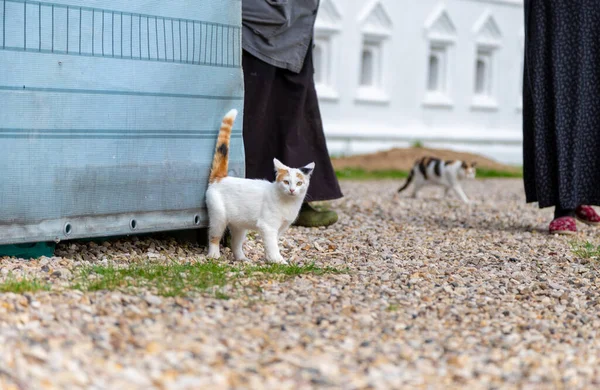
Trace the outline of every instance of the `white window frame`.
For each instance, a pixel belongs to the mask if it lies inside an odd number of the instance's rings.
[[[524,44],[525,46],[524,37],[524,30],[522,29],[520,36],[520,75],[520,79],[518,80],[518,84],[519,88],[517,92],[518,101],[517,102],[517,111],[523,111],[523,92],[525,71],[524,66]]]
[[[382,89],[382,77],[381,73],[382,64],[381,60],[382,50],[380,42],[363,42],[361,54],[361,58],[359,84],[361,88],[365,88]],[[363,83],[363,78],[365,70],[364,56],[365,52],[371,53],[371,74],[369,78],[371,83]]]
[[[315,69],[315,85],[317,92],[319,98],[327,100],[339,100],[339,94],[335,86],[335,81],[333,69],[333,63],[334,57],[333,53],[334,47],[334,40],[332,34],[316,34],[314,40],[315,47],[320,47],[321,51],[321,63],[319,64],[313,62]],[[320,64],[320,70],[318,68]],[[319,75],[317,79],[317,74]]]
[[[313,55],[314,77],[315,84],[325,84],[325,85],[329,84],[330,77],[329,72],[329,40],[325,39],[320,39],[315,37],[313,44]],[[320,50],[320,56],[316,55]]]
[[[451,73],[452,57],[451,59],[452,47],[451,42],[447,41],[430,41],[429,48],[426,59],[425,96],[423,104],[432,107],[452,107],[453,103],[450,97],[451,83]],[[438,66],[438,88],[431,90],[429,86],[431,74],[430,63],[430,59],[433,53],[437,53],[439,59]]]
[[[423,68],[424,79],[423,83],[424,97],[422,103],[424,106],[432,108],[452,108],[454,104],[451,97],[452,89],[452,80],[454,61],[454,45],[456,41],[456,29],[444,5],[440,4],[430,15],[425,22],[424,27],[427,51],[426,49],[425,63]],[[438,57],[442,60],[439,63],[438,84],[438,88],[431,90],[429,86],[431,74],[430,73],[430,58],[433,53],[438,53]]]
[[[392,21],[381,0],[373,0],[367,4],[357,21],[361,24],[362,41],[360,46],[360,50],[357,54],[358,70],[356,77],[357,88],[355,101],[362,102],[380,104],[388,104],[390,100],[387,90],[388,70],[388,63],[389,39],[392,34]],[[361,85],[362,74],[363,70],[363,53],[366,48],[373,53],[373,85]]]
[[[472,108],[488,110],[495,110],[499,107],[496,100],[497,84],[497,63],[496,59],[497,55],[497,47],[488,45],[477,45],[475,57],[473,62],[472,83],[472,92],[473,96],[472,101]],[[477,92],[477,86],[478,70],[477,65],[481,60],[486,66],[485,72],[484,87],[482,92]]]
[[[498,78],[499,70],[497,64],[498,53],[501,46],[501,34],[490,10],[486,10],[472,28],[476,38],[476,43],[472,65],[472,99],[471,108],[477,110],[495,111],[498,110],[498,104],[496,98],[498,87]],[[476,89],[477,75],[477,64],[480,59],[483,59],[487,65],[486,87],[484,93],[477,93]]]
[[[320,80],[315,79],[315,86],[319,99],[327,101],[335,101],[339,100],[339,95],[337,85],[337,73],[335,70],[339,68],[339,52],[340,46],[338,42],[341,29],[341,20],[342,16],[335,0],[322,1],[315,25],[314,44],[320,46],[322,50],[322,59],[321,69],[317,69],[317,64],[315,64],[315,73],[320,72]]]
[[[365,36],[364,35],[359,54],[358,81],[357,101],[380,103],[386,103],[390,100],[385,88],[385,64],[384,57],[386,50],[385,40],[381,37]],[[372,53],[372,60],[373,64],[372,69],[372,85],[363,85],[362,82],[364,65],[363,62],[363,54],[367,50]]]
[[[444,93],[448,90],[446,86],[447,80],[447,52],[443,46],[437,46],[431,45],[430,48],[427,65],[427,89],[428,93]],[[435,77],[436,75],[435,83],[433,83],[433,74],[432,59],[436,59]]]
[[[524,77],[524,71],[525,73],[524,66],[524,60],[525,59],[521,58],[520,63],[520,70],[519,75],[520,77],[517,85],[519,86],[517,95],[518,95],[517,108],[518,112],[523,110],[523,99]]]
[[[482,99],[488,98],[488,99],[493,97],[494,87],[494,82],[493,78],[494,70],[494,55],[493,50],[489,49],[479,48],[476,57],[475,72],[474,95]],[[479,64],[483,64],[482,70],[483,74],[480,78],[479,71],[480,69]],[[479,85],[480,81],[482,85]]]

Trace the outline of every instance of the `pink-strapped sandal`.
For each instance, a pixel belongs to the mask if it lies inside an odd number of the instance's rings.
[[[552,234],[569,235],[573,235],[577,233],[576,222],[575,218],[569,216],[560,217],[555,219],[550,223],[549,228],[549,233]]]
[[[582,205],[576,208],[575,213],[575,217],[580,221],[586,224],[594,226],[600,224],[600,216],[596,212],[591,206]]]

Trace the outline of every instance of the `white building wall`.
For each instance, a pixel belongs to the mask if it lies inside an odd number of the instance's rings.
[[[426,146],[445,147],[479,152],[509,163],[521,164],[521,100],[523,41],[523,4],[518,0],[322,0],[316,27],[316,44],[321,47],[315,61],[322,115],[331,155],[368,152],[422,141]],[[441,94],[427,93],[431,39],[441,43],[446,50],[446,92]],[[364,40],[374,43],[382,51],[373,57],[377,68],[377,55],[381,55],[381,80],[379,88],[365,88],[360,85]],[[491,97],[475,97],[475,69],[479,43],[485,43],[483,54],[491,51]]]

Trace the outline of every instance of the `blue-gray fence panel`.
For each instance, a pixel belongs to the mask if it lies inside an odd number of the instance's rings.
[[[64,0],[53,2],[0,0],[0,244],[159,231],[205,226],[207,221],[204,197],[217,134],[222,117],[231,108],[243,109],[243,83],[241,65],[241,0],[186,0],[154,1]],[[242,118],[240,114],[232,132],[230,174],[244,176]]]

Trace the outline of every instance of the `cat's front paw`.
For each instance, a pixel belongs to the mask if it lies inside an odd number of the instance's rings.
[[[214,259],[218,259],[222,256],[220,255],[220,251],[217,247],[217,249],[209,249],[207,256],[207,258]]]
[[[281,255],[278,255],[274,256],[267,256],[267,261],[271,263],[282,264],[288,264],[288,263]]]

